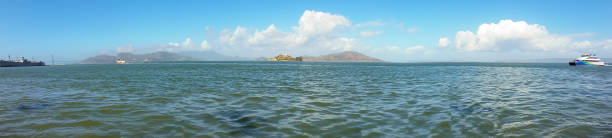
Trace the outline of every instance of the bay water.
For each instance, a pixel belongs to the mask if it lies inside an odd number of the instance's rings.
[[[163,63],[113,65],[71,65],[36,67],[0,68],[0,137],[88,137],[97,136],[120,137],[612,137],[612,67],[596,67],[570,66],[566,64],[522,63],[325,63],[303,62],[169,62]]]

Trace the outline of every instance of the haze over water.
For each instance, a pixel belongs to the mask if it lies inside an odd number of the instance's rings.
[[[306,63],[250,62],[181,62],[169,63],[111,65],[75,65],[19,68],[0,68],[0,137],[24,136],[55,137],[78,136],[122,136],[131,137],[154,136],[255,137],[292,137],[296,136],[347,137],[503,137],[517,136],[522,137],[612,137],[612,67],[576,67],[565,64],[460,63]]]

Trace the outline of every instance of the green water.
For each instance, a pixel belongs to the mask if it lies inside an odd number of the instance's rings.
[[[612,137],[612,67],[572,67],[565,64],[454,63],[306,63],[248,62],[193,62],[189,63],[167,63],[112,65],[76,65],[14,68],[0,68],[0,136],[53,137],[89,137],[93,136],[132,137],[306,137]]]

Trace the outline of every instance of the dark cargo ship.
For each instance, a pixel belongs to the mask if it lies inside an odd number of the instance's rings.
[[[32,61],[30,61],[22,57],[22,58],[16,61],[12,61],[10,60],[6,61],[4,60],[0,60],[0,67],[15,67],[32,66],[45,66],[45,63],[41,61],[36,62]]]

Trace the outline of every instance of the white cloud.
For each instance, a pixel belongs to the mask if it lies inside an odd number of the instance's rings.
[[[362,31],[361,33],[360,31],[360,36],[363,37],[370,37],[382,34],[382,31]]]
[[[175,42],[169,42],[168,45],[171,46],[178,47],[179,45],[179,43]]]
[[[612,49],[612,39],[607,39],[605,40],[598,41],[594,41],[584,40],[586,41],[573,42],[572,44],[576,50],[580,51],[589,52],[600,52],[594,50],[602,50],[602,52],[610,52]]]
[[[450,41],[447,37],[443,37],[445,38],[440,38],[439,42],[438,47],[442,48],[446,48],[449,44],[450,45],[451,42]]]
[[[458,32],[457,33],[455,39],[456,48],[463,51],[472,51],[476,50],[476,35],[469,31],[460,31]]]
[[[332,51],[344,51],[351,50],[353,47],[355,43],[356,39],[352,38],[340,37],[336,37],[334,38],[325,38],[325,41],[320,41],[313,43],[316,45],[325,46],[323,47],[327,48]]]
[[[578,42],[574,42],[574,45],[578,47],[588,47],[592,46],[592,43],[589,41],[582,41]]]
[[[189,37],[188,36],[184,42],[182,42],[182,45],[185,47],[190,47],[191,45],[191,38]]]
[[[248,36],[246,28],[239,26],[237,26],[235,30],[233,32],[230,30],[225,30],[221,31],[219,38],[219,41],[222,43],[229,45],[244,45],[244,44],[240,42],[245,42],[246,39],[247,41]]]
[[[202,51],[203,50],[209,50],[210,48],[210,47],[207,40],[203,40],[200,45]]]
[[[387,48],[387,50],[397,52],[397,51],[401,51],[402,49],[400,47],[396,46],[390,46],[385,48]]]
[[[199,51],[208,50],[212,49],[207,40],[203,40],[200,44],[200,47],[197,47],[196,44],[192,43],[192,39],[188,37],[187,39],[180,44],[176,42],[170,42],[166,44],[159,44],[143,46],[139,46],[135,47],[131,45],[125,46],[116,47],[116,53],[127,52],[132,53],[136,53],[140,54],[145,53],[156,52],[160,51],[173,52],[195,51]]]
[[[490,60],[494,58],[507,60],[531,58],[562,57],[573,57],[579,54],[586,52],[596,53],[605,57],[610,57],[608,55],[612,55],[612,39],[596,40],[583,40],[595,35],[594,33],[579,33],[562,35],[549,33],[548,29],[545,26],[537,24],[529,24],[524,21],[501,20],[496,23],[485,23],[480,25],[474,34],[472,31],[457,31],[454,42],[456,50],[464,52],[496,52],[493,54],[505,54],[505,56],[493,57],[488,57]],[[466,53],[464,56],[467,57],[472,56],[472,58],[477,57]]]
[[[305,36],[283,32],[277,29],[276,28],[274,24],[271,24],[266,30],[260,31],[256,31],[253,35],[248,37],[248,45],[265,47],[266,46],[278,46],[295,47],[295,46],[303,44],[305,42],[306,38]]]
[[[299,20],[299,25],[292,28],[294,32],[285,32],[280,30],[273,24],[262,30],[256,30],[250,34],[247,28],[238,26],[235,30],[224,30],[220,33],[219,40],[219,44],[223,47],[219,48],[226,53],[239,53],[244,56],[249,56],[253,57],[274,55],[283,52],[289,52],[290,54],[305,55],[316,55],[347,50],[351,50],[360,42],[356,39],[342,36],[342,29],[351,25],[351,22],[343,16],[324,12],[306,10]]]
[[[423,52],[426,50],[423,46],[419,45],[416,45],[418,46],[409,47],[405,49],[406,53],[412,54],[413,53],[419,52]]]
[[[387,23],[384,22],[380,20],[375,20],[377,21],[370,21],[354,25],[354,27],[358,28],[362,27],[377,26],[383,26],[387,24]]]
[[[285,32],[279,29],[273,24],[262,30],[255,29],[251,30],[245,27],[238,26],[234,29],[227,29],[220,31],[218,37],[214,27],[206,27],[206,35],[207,39],[202,40],[198,47],[190,36],[183,41],[172,41],[165,44],[159,44],[155,45],[138,47],[137,52],[144,53],[158,51],[179,52],[183,51],[214,50],[225,54],[238,55],[244,57],[251,57],[270,56],[282,53],[289,53],[296,56],[309,55],[318,55],[349,50],[355,50],[355,47],[361,42],[353,38],[343,36],[346,32],[341,29],[351,26],[351,22],[343,16],[329,13],[306,10],[299,20],[299,25],[292,28],[294,32]],[[116,51],[135,51],[133,49],[129,50],[125,47],[118,47]]]
[[[462,51],[504,51],[516,49],[527,51],[547,51],[560,50],[568,48],[573,40],[569,37],[549,34],[546,27],[536,24],[528,24],[524,21],[501,20],[497,23],[484,24],[480,25],[475,35],[470,31],[461,31],[457,32],[455,40],[456,48]]]
[[[308,36],[317,35],[326,35],[335,31],[339,28],[349,26],[351,25],[351,22],[343,16],[334,14],[316,11],[306,10],[303,14],[299,20],[299,26],[294,28],[298,33],[304,35]]]

